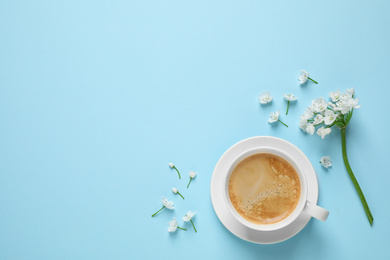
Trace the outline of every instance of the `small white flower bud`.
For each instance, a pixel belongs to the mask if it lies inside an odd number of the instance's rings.
[[[195,171],[191,171],[189,174],[190,178],[195,178],[196,176],[196,172]]]

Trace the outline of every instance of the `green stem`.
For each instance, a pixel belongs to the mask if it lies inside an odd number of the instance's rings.
[[[196,233],[197,231],[194,224],[192,220],[190,220],[191,223],[195,231]]]
[[[180,173],[176,167],[177,166],[173,166],[173,168],[177,171],[179,178],[180,180],[181,178]]]
[[[318,84],[318,82],[309,77],[307,78],[316,84]]]
[[[288,101],[287,109],[286,112],[286,116],[288,113],[290,101]]]
[[[373,221],[374,219],[372,215],[370,210],[363,193],[357,181],[351,168],[347,157],[346,144],[346,128],[341,128],[342,146],[342,151],[344,163],[351,179],[360,198],[361,202],[363,206],[369,222],[371,226],[373,225]]]
[[[278,121],[287,127],[289,126],[287,125],[279,119],[278,120]]]
[[[164,205],[162,208],[152,215],[153,218],[156,214],[157,214],[166,207]]]
[[[184,198],[180,192],[177,192],[177,194],[179,194],[182,198],[184,201]]]
[[[181,229],[182,230],[187,231],[187,229],[177,226],[177,228]]]
[[[190,178],[190,180],[187,186],[187,188],[188,188],[192,180],[192,178]]]
[[[324,124],[325,123],[318,123],[320,124],[315,124],[314,127],[316,127],[316,126]],[[327,128],[326,126],[325,128]]]

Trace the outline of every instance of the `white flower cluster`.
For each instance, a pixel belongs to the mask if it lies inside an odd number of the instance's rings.
[[[359,99],[354,97],[355,93],[354,89],[352,88],[346,90],[346,92],[342,93],[338,90],[334,92],[330,92],[329,95],[331,102],[328,102],[322,97],[312,101],[312,103],[301,116],[300,119],[299,126],[303,131],[313,135],[315,131],[315,126],[323,125],[318,129],[316,133],[323,139],[331,133],[331,127],[336,125],[342,128],[346,127],[349,122],[351,118],[353,109],[362,107],[358,105]]]

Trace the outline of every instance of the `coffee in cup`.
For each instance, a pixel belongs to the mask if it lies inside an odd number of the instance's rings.
[[[232,171],[229,181],[229,198],[236,211],[246,220],[255,224],[274,224],[288,217],[295,209],[300,199],[301,187],[299,177],[293,166],[284,159],[274,154],[266,153],[256,153],[240,161]]]

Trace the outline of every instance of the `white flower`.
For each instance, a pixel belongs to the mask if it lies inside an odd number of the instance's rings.
[[[352,110],[352,108],[356,109],[361,107],[361,105],[358,105],[359,99],[360,98],[350,98],[347,103],[349,104],[347,105],[351,107]]]
[[[196,213],[197,212],[194,212],[188,211],[186,215],[183,217],[183,221],[186,222],[192,221],[191,220],[194,216]]]
[[[192,180],[192,179],[196,177],[196,172],[195,171],[191,171],[189,174],[190,180],[187,186],[187,188],[188,188]]]
[[[189,174],[190,179],[191,178],[195,178],[196,176],[196,172],[195,171],[191,171]]]
[[[173,218],[173,220],[168,222],[169,227],[168,228],[168,232],[174,232],[178,229],[177,228],[181,229],[185,231],[187,231],[187,229],[179,227],[178,224],[178,222],[176,218]]]
[[[307,120],[311,119],[314,115],[313,109],[310,107],[308,107],[302,116],[303,118],[307,118],[305,119]]]
[[[162,201],[163,207],[152,215],[153,218],[156,215],[165,208],[172,209],[174,209],[173,202],[169,201],[164,197],[163,196]]]
[[[313,124],[316,125],[320,124],[324,122],[324,118],[321,114],[317,114],[314,118],[314,120]]]
[[[326,110],[325,113],[324,122],[326,125],[330,125],[337,119],[338,115],[336,114],[331,110]]]
[[[312,108],[314,112],[321,113],[326,109],[328,105],[324,98],[320,97],[322,98],[317,98],[317,99],[312,101],[312,103],[311,108]]]
[[[307,121],[308,119],[302,115],[300,118],[299,127],[305,132],[306,130],[306,126],[307,128],[308,121]]]
[[[341,101],[345,101],[353,97],[352,96],[351,94],[347,92],[343,92],[342,94],[341,92],[340,99]]]
[[[309,77],[309,73],[306,71],[302,70],[300,73],[300,75],[298,79],[300,82],[300,84],[302,84],[306,82],[308,80],[310,80],[316,84],[318,84],[318,82]]]
[[[309,77],[309,73],[307,71],[301,70],[300,75],[298,79],[300,83],[301,84],[305,83],[308,79]]]
[[[311,107],[308,107],[304,113],[300,117],[299,127],[300,127],[305,133],[308,122],[309,118],[310,120],[314,115],[314,113]]]
[[[340,90],[335,91],[337,92],[331,92],[330,91],[329,96],[333,102],[337,102],[340,98],[341,93]]]
[[[169,228],[168,226],[168,231],[170,232],[174,232],[176,231],[178,226],[178,222],[176,218],[173,218],[173,220],[168,222]]]
[[[284,125],[284,126],[288,127],[288,125],[287,125],[279,119],[280,112],[278,111],[274,112],[272,112],[270,113],[270,117],[268,121],[269,123],[273,123],[278,121]]]
[[[310,134],[311,135],[313,135],[315,131],[315,128],[313,124],[312,123],[308,123],[306,127],[306,132]]]
[[[283,97],[284,97],[286,101],[293,101],[297,100],[297,97],[292,94],[286,94],[288,95],[284,94],[283,93]]]
[[[195,215],[196,212],[194,212],[188,211],[186,215],[183,217],[183,221],[185,222],[189,222],[190,221],[195,231],[196,233],[197,231],[193,222],[192,219]]]
[[[168,201],[164,196],[162,199],[162,203],[166,208],[170,209],[174,209],[174,203],[172,201]]]
[[[328,107],[332,108],[334,111],[334,109],[336,106],[334,103],[330,102],[328,102]]]
[[[263,93],[259,95],[259,103],[264,104],[266,104],[272,101],[273,97],[271,95],[269,91],[267,91],[263,92]]]
[[[355,94],[355,92],[354,88],[350,88],[352,89],[347,89],[346,92],[352,96],[356,95]]]
[[[270,117],[268,121],[269,123],[273,123],[278,121],[279,119],[280,112],[278,111],[274,112],[272,112],[270,113]]]
[[[339,111],[343,110],[346,102],[345,100],[339,100],[336,104],[335,108],[334,106],[334,111]]]
[[[331,128],[328,128],[322,127],[318,129],[317,132],[318,135],[321,136],[322,139],[324,139],[327,134],[328,136],[331,132]]]
[[[184,198],[181,193],[176,189],[178,188],[172,188],[172,192],[176,194],[180,194],[178,195],[181,196],[184,200]]]
[[[327,168],[332,166],[332,162],[330,156],[324,156],[320,159],[320,163],[323,167]]]
[[[181,179],[180,173],[178,169],[177,169],[173,163],[169,163],[169,166],[174,169],[175,169],[178,174],[179,179]]]
[[[349,98],[345,98],[336,103],[335,111],[339,111],[343,114],[345,114],[352,110],[352,109],[361,107],[361,105],[358,105],[359,99],[360,98],[353,98],[350,96]]]
[[[288,103],[286,111],[286,116],[288,113],[290,101],[295,101],[297,100],[297,96],[296,98],[293,94],[285,94],[283,95],[285,99]]]

